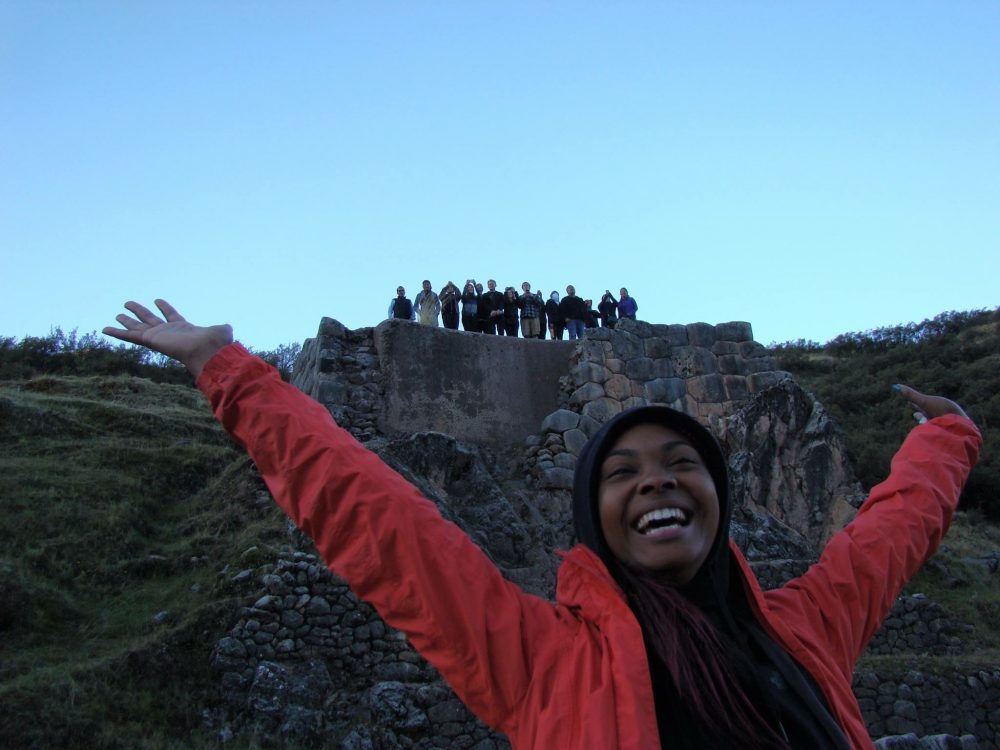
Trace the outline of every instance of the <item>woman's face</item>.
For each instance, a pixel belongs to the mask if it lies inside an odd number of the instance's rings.
[[[718,497],[710,472],[694,446],[680,433],[659,424],[645,423],[633,427],[620,436],[605,457],[600,469],[598,492],[598,507],[601,526],[606,542],[617,559],[630,568],[660,574],[667,582],[677,585],[688,583],[695,575],[707,558],[719,528],[720,514]]]

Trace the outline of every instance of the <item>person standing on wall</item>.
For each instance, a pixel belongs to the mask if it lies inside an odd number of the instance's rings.
[[[415,301],[419,321],[422,325],[438,327],[438,317],[441,307],[438,295],[432,291],[430,280],[424,280],[422,283],[422,291],[416,296]]]
[[[620,318],[626,318],[634,320],[638,309],[638,305],[635,299],[629,296],[627,288],[622,287],[620,290],[620,299],[618,303],[618,313]]]
[[[545,310],[548,322],[549,333],[552,340],[562,340],[565,327],[565,322],[559,314],[559,304],[560,298],[557,291],[552,291],[549,299],[545,304]]]
[[[583,335],[589,313],[588,307],[582,299],[576,296],[574,286],[570,285],[566,289],[566,296],[559,302],[559,313],[565,321],[570,340],[580,339]]]
[[[483,325],[483,333],[504,335],[503,318],[504,295],[496,289],[496,283],[495,279],[489,279],[487,283],[488,291],[482,294],[480,303],[482,307]]]
[[[606,290],[598,306],[599,313],[602,327],[613,329],[617,320],[617,316],[618,304],[610,290]]]
[[[397,297],[391,300],[388,309],[387,317],[390,318],[415,321],[415,314],[413,305],[409,299],[405,297],[405,290],[403,286],[397,287]]]
[[[540,292],[531,293],[531,284],[525,280],[522,284],[523,293],[518,299],[518,306],[521,312],[521,329],[523,338],[537,338],[540,331],[540,312],[542,305],[542,300]]]
[[[463,330],[471,332],[480,332],[480,327],[478,314],[479,294],[478,296],[473,280],[468,280],[465,286],[461,297],[462,309],[461,313]]]
[[[459,322],[459,305],[461,294],[458,288],[452,281],[448,281],[446,286],[439,292],[439,300],[441,304],[441,314],[443,322],[445,328],[452,330],[457,330]]]
[[[516,290],[512,286],[508,286],[505,290],[503,298],[503,324],[506,335],[510,337],[517,337],[519,324],[518,313],[518,302]]]

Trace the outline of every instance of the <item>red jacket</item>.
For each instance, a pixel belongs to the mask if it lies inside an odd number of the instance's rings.
[[[556,604],[528,594],[502,577],[488,557],[456,526],[442,519],[435,505],[334,423],[326,409],[280,379],[274,370],[236,344],[221,350],[206,366],[198,382],[225,428],[247,447],[279,505],[314,541],[326,563],[436,667],[464,702],[483,721],[506,734],[515,748],[655,748],[660,746],[651,685],[641,631],[620,590],[596,555],[580,545],[565,555],[559,571]],[[851,688],[853,666],[906,582],[935,550],[948,525],[965,480],[978,455],[981,437],[970,420],[948,415],[913,430],[894,459],[890,477],[875,488],[853,522],[830,541],[819,562],[803,576],[774,591],[762,592],[741,553],[733,546],[755,614],[770,636],[813,676],[841,727],[856,747],[873,747]]]

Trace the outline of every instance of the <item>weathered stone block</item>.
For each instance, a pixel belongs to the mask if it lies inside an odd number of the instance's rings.
[[[601,423],[589,416],[585,415],[580,415],[579,428],[589,437],[593,436],[601,428]]]
[[[564,452],[554,456],[554,464],[556,468],[560,468],[574,470],[576,463],[576,458],[574,454],[568,452]]]
[[[703,347],[687,346],[683,347],[677,347],[672,351],[671,360],[675,373],[679,376],[685,378],[714,373],[718,370],[717,358],[710,350]]]
[[[587,339],[578,344],[579,350],[579,359],[581,363],[586,362],[597,363],[603,365],[608,356],[609,350],[605,347],[610,347],[609,343],[604,341],[592,339]]]
[[[631,333],[642,339],[650,338],[653,334],[652,326],[648,322],[640,320],[622,319],[616,325],[616,329],[622,329]]]
[[[332,318],[324,317],[321,320],[318,331],[318,336],[328,336],[337,339],[345,339],[347,336],[348,329],[338,321]]]
[[[546,417],[542,423],[541,428],[541,432],[555,432],[559,433],[564,432],[575,427],[579,424],[580,417],[577,413],[564,409],[559,409]]]
[[[585,329],[585,335],[586,339],[597,341],[608,341],[612,338],[611,329],[605,328],[597,328],[595,329]]]
[[[718,356],[725,355],[740,354],[740,343],[729,341],[717,341],[711,348],[712,352]]]
[[[666,327],[664,337],[671,346],[686,346],[690,344],[686,325],[680,324],[671,324]]]
[[[688,379],[687,384],[687,392],[700,403],[717,403],[726,400],[726,395],[725,384],[721,376],[717,374],[709,374]]]
[[[739,346],[739,353],[745,357],[750,358],[769,355],[770,351],[759,343],[752,341],[741,342]]]
[[[586,361],[578,364],[573,370],[573,374],[574,382],[578,385],[582,385],[586,383],[602,383],[607,380],[611,373],[605,366],[595,362]]]
[[[652,378],[674,377],[676,375],[673,364],[670,358],[653,359],[652,374]]]
[[[691,346],[706,347],[710,348],[714,344],[717,339],[715,327],[709,324],[702,322],[692,323],[687,325],[688,341]]]
[[[720,373],[728,375],[747,375],[758,370],[752,370],[747,367],[747,361],[741,356],[729,354],[718,356],[718,369]]]
[[[742,401],[747,400],[750,396],[749,385],[745,376],[739,375],[722,375],[723,379],[727,400],[732,401]]]
[[[606,388],[592,382],[588,382],[577,389],[570,395],[570,404],[584,404],[601,397],[605,395]]]
[[[628,361],[637,357],[644,356],[644,347],[642,339],[629,332],[623,331],[618,331],[617,329],[613,331],[613,338],[609,344],[612,348],[610,356],[613,356]]]
[[[664,357],[669,356],[670,352],[671,346],[665,339],[657,337],[646,338],[643,343],[645,356],[652,358]]]
[[[680,378],[669,377],[671,378],[659,378],[652,380],[645,384],[646,396],[651,402],[662,403],[669,403],[685,396],[686,392],[686,388],[685,381]]]
[[[719,340],[738,342],[751,341],[753,337],[751,324],[748,322],[736,321],[720,323],[715,326],[715,336]]]
[[[578,455],[588,440],[587,434],[582,429],[572,429],[563,434],[566,450],[574,455]]]
[[[591,402],[587,404],[583,407],[583,414],[603,423],[621,411],[622,407],[620,402],[610,398],[604,397]]]
[[[626,375],[630,378],[637,380],[644,381],[650,380],[654,377],[653,370],[653,360],[646,357],[639,357],[626,362]]]
[[[632,383],[629,378],[623,375],[615,375],[604,384],[604,392],[609,397],[621,401],[628,398],[633,394],[631,389]]]

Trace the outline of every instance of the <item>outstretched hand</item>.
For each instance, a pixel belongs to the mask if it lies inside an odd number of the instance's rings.
[[[958,404],[946,398],[939,396],[926,395],[908,386],[898,384],[893,387],[914,406],[915,410],[914,416],[920,421],[948,414],[956,414],[968,418],[968,416]]]
[[[117,315],[116,320],[125,328],[104,327],[103,334],[128,342],[140,345],[178,360],[197,378],[205,364],[217,351],[233,341],[232,328],[227,324],[204,327],[189,323],[166,300],[156,299],[155,304],[162,314],[162,319],[138,302],[130,301],[124,305],[135,317],[124,314]]]

